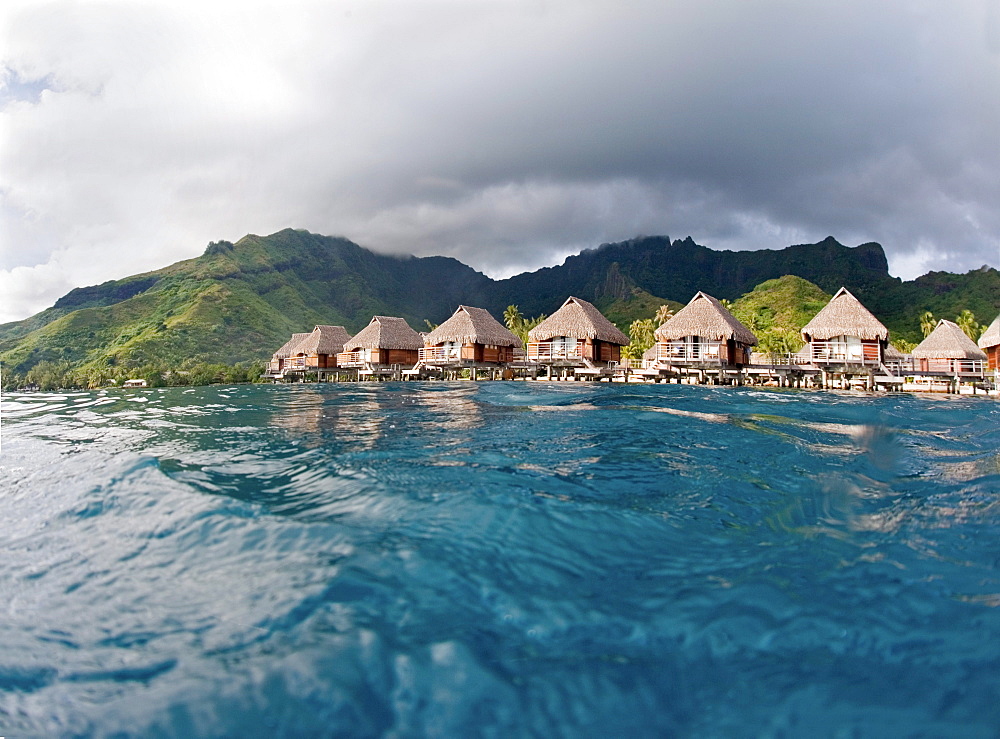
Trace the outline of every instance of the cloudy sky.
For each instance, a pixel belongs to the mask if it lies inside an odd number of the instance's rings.
[[[557,1],[537,0],[266,3],[168,2],[5,2],[0,10],[0,321],[18,320],[46,307],[71,288],[157,268],[201,253],[209,241],[294,227],[348,238],[381,252],[452,255],[495,277],[552,264],[582,249],[647,233],[688,237],[716,249],[778,248],[833,236],[850,245],[875,240],[886,246],[892,273],[908,279],[932,269],[959,271],[1000,263],[1000,14],[996,0],[811,0]]]

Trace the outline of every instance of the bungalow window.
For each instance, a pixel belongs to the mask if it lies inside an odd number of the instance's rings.
[[[861,339],[855,336],[840,335],[831,340],[831,346],[830,348],[831,358],[859,362],[863,360],[863,349]]]
[[[575,337],[561,336],[557,336],[552,338],[552,352],[553,356],[562,358],[569,357],[573,357],[577,356],[577,340]]]

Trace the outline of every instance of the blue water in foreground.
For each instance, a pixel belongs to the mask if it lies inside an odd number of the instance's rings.
[[[846,395],[707,387],[465,382],[365,385],[249,386],[4,396],[0,485],[0,736],[110,735],[175,736],[997,736],[1000,727],[1000,403],[990,399]]]

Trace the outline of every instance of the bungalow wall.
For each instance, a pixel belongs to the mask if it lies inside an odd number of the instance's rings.
[[[720,359],[722,363],[734,366],[740,366],[750,364],[751,347],[731,339],[728,339],[724,347],[720,347]]]
[[[331,369],[337,367],[336,355],[320,354],[314,353],[307,356],[307,367],[326,369]]]
[[[293,357],[289,358],[290,364],[304,370],[325,369],[337,367],[336,355],[332,355],[312,353],[313,354],[300,354]]]
[[[418,360],[418,350],[380,349],[372,349],[370,362],[373,364],[399,364],[414,365]]]
[[[464,344],[461,349],[461,360],[476,363],[493,363],[497,364],[513,361],[513,348],[506,346],[487,345],[476,343],[476,344]]]
[[[604,362],[618,362],[621,358],[621,348],[619,345],[599,340],[592,340],[588,339],[584,345],[584,354],[585,358],[595,361]]]
[[[987,355],[988,370],[995,371],[998,369],[998,362],[1000,362],[1000,345],[994,346],[983,349]]]

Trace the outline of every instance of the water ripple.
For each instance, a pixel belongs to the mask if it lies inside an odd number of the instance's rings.
[[[0,732],[9,735],[636,735],[993,735],[998,725],[1000,562],[994,544],[1000,524],[1000,411],[994,401],[670,386],[467,383],[277,386],[5,395],[0,524],[5,555],[0,578]]]

